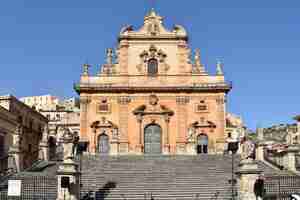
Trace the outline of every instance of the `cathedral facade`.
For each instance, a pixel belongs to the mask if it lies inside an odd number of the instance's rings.
[[[232,86],[225,81],[221,63],[216,64],[216,75],[209,75],[201,61],[199,49],[193,53],[189,47],[187,31],[181,25],[175,25],[172,30],[166,29],[163,24],[163,18],[152,9],[145,17],[143,26],[137,30],[130,26],[126,26],[121,29],[116,50],[108,49],[106,63],[102,65],[96,75],[90,75],[88,64],[83,65],[83,71],[79,83],[75,85],[75,89],[80,95],[81,108],[80,119],[80,139],[89,143],[88,152],[112,155],[137,154],[182,154],[217,153],[223,152],[226,135],[225,136],[226,95],[230,90]]]

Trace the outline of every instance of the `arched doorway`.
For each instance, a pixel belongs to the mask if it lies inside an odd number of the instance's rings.
[[[161,128],[159,125],[155,124],[151,124],[147,126],[144,131],[144,153],[147,154],[161,154],[162,150],[161,149],[161,137],[162,133]]]
[[[109,137],[104,133],[102,133],[102,134],[98,136],[98,153],[103,154],[109,154]]]
[[[207,154],[208,152],[208,136],[206,134],[202,133],[198,135],[197,138],[197,153],[200,154]]]

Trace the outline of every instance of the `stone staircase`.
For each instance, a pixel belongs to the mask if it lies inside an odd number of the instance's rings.
[[[149,199],[162,200],[179,200],[224,199],[222,200],[230,199],[231,193],[231,186],[228,181],[231,177],[231,156],[215,155],[187,156],[126,156],[112,157],[88,156],[86,155],[82,157],[82,175],[81,179],[82,187],[81,191],[82,197],[90,191],[97,200],[130,200],[139,199],[137,200]]]

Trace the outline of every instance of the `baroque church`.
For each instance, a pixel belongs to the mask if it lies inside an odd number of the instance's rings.
[[[163,18],[152,9],[144,18],[144,23],[142,27],[137,29],[130,25],[122,28],[119,34],[117,49],[106,49],[106,63],[101,66],[97,74],[93,75],[89,73],[90,65],[84,64],[80,82],[75,85],[75,89],[80,96],[81,107],[80,120],[80,141],[88,143],[88,152],[110,155],[122,155],[131,154],[135,155],[150,154],[188,155],[221,153],[224,151],[226,118],[226,95],[231,89],[231,85],[225,81],[221,62],[216,64],[216,75],[208,74],[201,60],[200,49],[193,50],[189,49],[189,40],[188,33],[182,25],[176,25],[170,30],[164,27]]]

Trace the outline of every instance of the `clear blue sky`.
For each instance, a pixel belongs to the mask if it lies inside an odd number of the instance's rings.
[[[242,116],[249,128],[255,128],[257,124],[264,126],[278,123],[293,122],[292,117],[300,112],[299,106],[300,98],[299,92],[300,78],[300,1],[284,1],[264,0],[242,1],[238,0],[222,1],[212,0],[208,1],[192,0],[157,0],[155,6],[160,15],[165,16],[166,26],[171,27],[174,23],[184,25],[189,33],[192,48],[200,47],[202,54],[202,60],[212,74],[215,70],[215,62],[218,57],[224,61],[227,80],[233,81],[234,86],[228,98],[228,110]],[[0,94],[12,93],[18,97],[35,95],[50,94],[65,97],[76,95],[71,85],[78,80],[82,64],[88,59],[89,63],[96,65],[103,63],[104,59],[105,48],[115,47],[120,29],[124,24],[133,24],[136,28],[142,24],[145,13],[152,7],[150,1],[142,0],[46,0],[0,0],[0,67],[1,71],[0,86]]]

